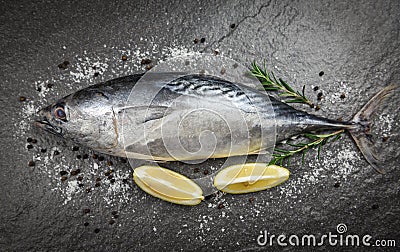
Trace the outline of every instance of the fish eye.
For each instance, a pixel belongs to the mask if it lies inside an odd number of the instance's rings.
[[[66,121],[66,113],[64,107],[60,105],[59,105],[55,108],[54,113],[54,114],[56,118],[61,120]]]

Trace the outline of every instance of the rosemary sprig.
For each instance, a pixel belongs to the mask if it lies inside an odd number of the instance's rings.
[[[299,91],[295,91],[293,88],[280,78],[277,79],[272,71],[269,74],[266,69],[265,60],[263,69],[260,68],[254,60],[251,66],[250,73],[260,81],[266,91],[276,91],[280,92],[279,96],[286,98],[290,98],[285,100],[286,103],[304,103],[310,105],[310,107],[314,107],[314,103],[309,100],[305,95],[305,86],[304,84],[301,94]]]
[[[307,133],[303,135],[311,141],[307,143],[291,143],[287,142],[286,144],[292,147],[296,147],[292,150],[287,150],[276,148],[274,149],[273,158],[270,162],[270,164],[275,164],[279,163],[282,166],[287,159],[287,165],[290,166],[290,159],[294,154],[302,153],[302,164],[304,164],[305,154],[311,149],[318,146],[318,161],[320,158],[320,153],[322,146],[329,142],[329,140],[333,138],[332,142],[338,140],[341,136],[344,131],[344,129],[331,133],[327,134],[315,134]]]
[[[313,148],[318,148],[318,161],[320,157],[321,148],[333,138],[332,142],[339,139],[344,131],[344,129],[327,134],[318,134],[306,133],[302,135],[310,141],[297,143],[286,142],[290,149],[288,150],[278,148],[274,148],[273,158],[270,162],[270,164],[278,164],[283,165],[284,161],[287,161],[287,165],[290,166],[290,160],[293,155],[301,153],[302,155],[302,164],[304,164],[305,157],[308,151]],[[293,88],[280,78],[277,79],[272,71],[268,72],[266,69],[266,65],[265,60],[263,68],[262,68],[254,61],[251,66],[250,73],[260,81],[266,91],[278,91],[280,96],[284,98],[286,103],[302,103],[307,104],[311,107],[316,106],[305,95],[305,84],[302,89],[302,92],[296,91]]]

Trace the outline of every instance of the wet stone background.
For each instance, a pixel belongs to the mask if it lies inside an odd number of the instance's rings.
[[[396,239],[400,245],[399,159],[393,159],[398,152],[399,132],[398,100],[389,100],[376,117],[372,132],[380,154],[387,158],[382,164],[388,174],[380,175],[368,165],[349,136],[324,147],[321,160],[317,160],[315,151],[309,152],[303,166],[299,157],[291,162],[291,178],[282,185],[267,191],[245,195],[212,195],[196,207],[174,205],[147,195],[133,183],[131,166],[124,159],[106,156],[35,130],[31,124],[33,114],[37,109],[81,88],[102,81],[147,70],[162,60],[184,53],[200,52],[224,55],[246,65],[256,59],[259,63],[265,58],[268,67],[299,90],[306,84],[306,92],[321,108],[317,111],[305,106],[295,106],[309,112],[335,119],[350,119],[377,90],[400,80],[400,38],[400,1],[250,1],[246,3],[242,1],[96,1],[89,2],[55,1],[2,1],[0,14],[1,92],[0,246],[0,251],[59,250],[115,251],[120,250],[261,250],[271,248],[258,246],[256,240],[258,235],[265,230],[272,234],[313,234],[317,236],[336,232],[337,224],[347,224],[347,234],[371,235],[375,239]],[[188,171],[194,175],[211,171],[213,166],[208,161]],[[315,250],[333,249],[320,247]]]

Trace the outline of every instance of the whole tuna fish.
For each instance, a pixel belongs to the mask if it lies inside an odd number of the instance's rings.
[[[256,89],[211,76],[190,74],[167,82],[162,81],[150,83],[148,88],[155,88],[159,92],[149,95],[144,89],[135,94],[134,86],[143,75],[126,76],[88,87],[65,97],[38,112],[40,117],[36,124],[48,131],[86,146],[99,152],[118,156],[159,161],[192,160],[254,154],[273,148],[273,144],[305,132],[332,129],[347,129],[350,133],[366,159],[378,171],[379,161],[373,153],[366,133],[369,129],[369,120],[371,115],[385,96],[399,88],[393,85],[387,87],[373,97],[354,117],[350,122],[342,122],[319,117],[295,109]],[[143,99],[152,102],[142,102]]]

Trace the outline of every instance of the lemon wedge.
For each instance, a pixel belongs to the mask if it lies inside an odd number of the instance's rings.
[[[217,189],[227,193],[236,194],[240,194],[254,192],[264,190],[281,184],[289,178],[289,171],[285,168],[275,165],[268,165],[264,163],[249,163],[230,166],[220,171],[214,178],[214,185]]]
[[[198,205],[204,198],[202,190],[199,186],[190,179],[180,174],[165,168],[163,168],[156,166],[149,166],[141,166],[135,169],[133,175],[135,183],[143,190],[153,196],[172,203],[186,205]]]

